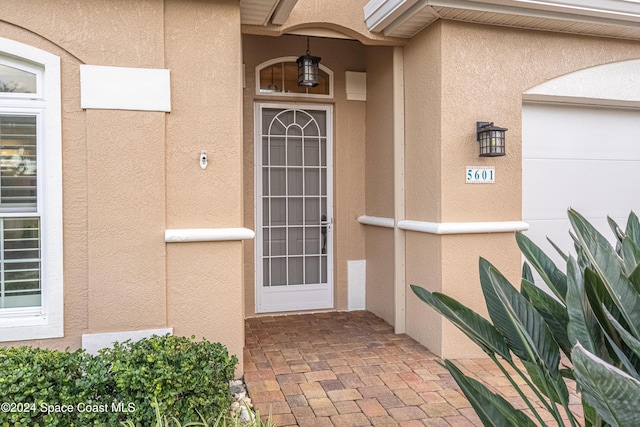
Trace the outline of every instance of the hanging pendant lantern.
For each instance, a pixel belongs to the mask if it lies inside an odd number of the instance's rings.
[[[307,37],[307,50],[305,55],[301,56],[296,60],[298,68],[298,85],[305,87],[316,87],[319,83],[319,63],[322,58],[310,55],[309,44],[309,37]]]

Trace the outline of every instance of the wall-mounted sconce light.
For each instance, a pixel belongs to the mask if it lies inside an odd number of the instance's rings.
[[[309,37],[307,37],[307,50],[305,55],[301,56],[296,60],[298,68],[298,86],[313,87],[319,85],[319,63],[322,58],[310,55],[309,44]]]
[[[480,143],[480,148],[479,157],[488,157],[503,156],[506,154],[505,149],[505,132],[509,129],[495,126],[493,122],[476,122],[477,141]]]

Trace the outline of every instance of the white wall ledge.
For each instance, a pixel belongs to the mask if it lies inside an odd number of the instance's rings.
[[[169,243],[178,242],[195,242],[218,241],[227,241],[250,240],[255,238],[255,232],[246,228],[199,228],[197,229],[169,229],[165,231],[165,242]]]
[[[389,228],[395,228],[395,222],[393,218],[379,217],[363,215],[358,218],[358,222],[364,225],[368,225]]]
[[[408,220],[398,222],[398,228],[408,231],[424,232],[425,233],[442,235],[445,234],[465,234],[488,233],[496,233],[526,231],[529,227],[529,224],[519,221],[493,222],[471,222],[449,223],[440,223]]]
[[[521,221],[491,222],[473,222],[443,223],[408,220],[403,220],[398,222],[398,228],[407,231],[413,231],[439,235],[450,234],[499,233],[525,231],[529,229],[529,224]],[[388,228],[395,228],[395,222],[393,218],[378,217],[372,216],[365,215],[358,217],[359,224]]]

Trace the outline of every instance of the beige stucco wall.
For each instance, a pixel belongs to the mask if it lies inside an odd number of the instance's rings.
[[[393,103],[389,101],[393,100],[393,48],[366,46],[365,53],[367,72],[366,136],[365,211],[366,215],[385,218],[394,218],[394,164]],[[365,230],[367,267],[366,308],[392,325],[395,323],[394,264],[394,229],[363,225]]]
[[[407,111],[407,219],[440,222],[516,221],[521,220],[521,127],[522,93],[535,85],[570,72],[595,65],[640,57],[640,44],[636,42],[511,29],[445,21],[437,23],[414,37],[405,49],[405,67]],[[478,256],[484,256],[497,266],[515,284],[519,283],[520,257],[513,235],[509,233],[469,235],[431,235],[409,232],[407,236],[407,283],[415,283],[433,291],[443,291],[484,313],[478,277]],[[434,351],[447,357],[468,357],[472,348],[450,325],[441,323],[409,290],[407,296],[407,330]],[[496,125],[507,127],[507,156],[498,158],[479,158],[475,132],[475,121],[495,121]],[[467,185],[464,181],[464,170],[468,166],[496,166],[496,183],[491,185]]]
[[[242,227],[242,75],[240,17],[238,1],[226,0],[212,2],[168,0],[60,1],[11,1],[3,9],[0,35],[48,51],[61,57],[63,160],[63,198],[64,254],[64,272],[65,338],[2,343],[2,345],[36,345],[53,348],[80,348],[82,334],[173,327],[175,333],[221,342],[242,360],[243,332],[242,242],[164,243],[164,230],[170,228]],[[131,111],[81,110],[79,64],[171,69],[171,113]],[[209,167],[203,171],[197,162],[202,148],[209,152]]]
[[[364,231],[356,219],[364,212],[365,148],[365,103],[360,101],[347,101],[345,91],[345,71],[365,71],[363,46],[357,41],[311,38],[311,52],[322,58],[321,63],[334,72],[334,99],[326,99],[279,97],[255,95],[255,67],[268,60],[286,56],[298,56],[306,50],[306,38],[295,36],[272,37],[245,35],[243,41],[246,86],[244,90],[244,226],[253,230],[255,221],[253,140],[254,136],[254,103],[258,101],[288,104],[295,102],[327,104],[333,105],[334,121],[333,135],[334,187],[334,308],[340,310],[347,309],[347,260],[364,260]],[[246,242],[245,247],[245,304],[246,316],[255,315],[254,242]]]
[[[242,73],[240,21],[238,2],[232,0],[209,2],[176,0],[167,2],[165,10],[165,36],[166,67],[172,71],[172,111],[166,118],[167,139],[166,148],[166,216],[167,228],[219,228],[242,227]],[[169,244],[167,251],[167,324],[175,328],[176,334],[191,334],[224,343],[241,360],[238,367],[241,372],[244,322],[243,309],[242,242],[182,243]],[[200,150],[207,150],[209,162],[205,171],[199,167]]]

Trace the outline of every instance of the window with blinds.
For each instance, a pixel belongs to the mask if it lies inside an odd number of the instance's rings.
[[[60,57],[50,52],[0,36],[0,342],[56,338],[64,336],[64,290],[62,176],[62,114]]]
[[[40,219],[38,213],[38,126],[39,114],[25,114],[11,111],[11,108],[3,107],[0,113],[0,310],[42,306],[41,275],[41,240]],[[35,80],[30,73],[21,73],[13,67],[0,66],[0,98],[5,93],[26,93],[35,92]]]

